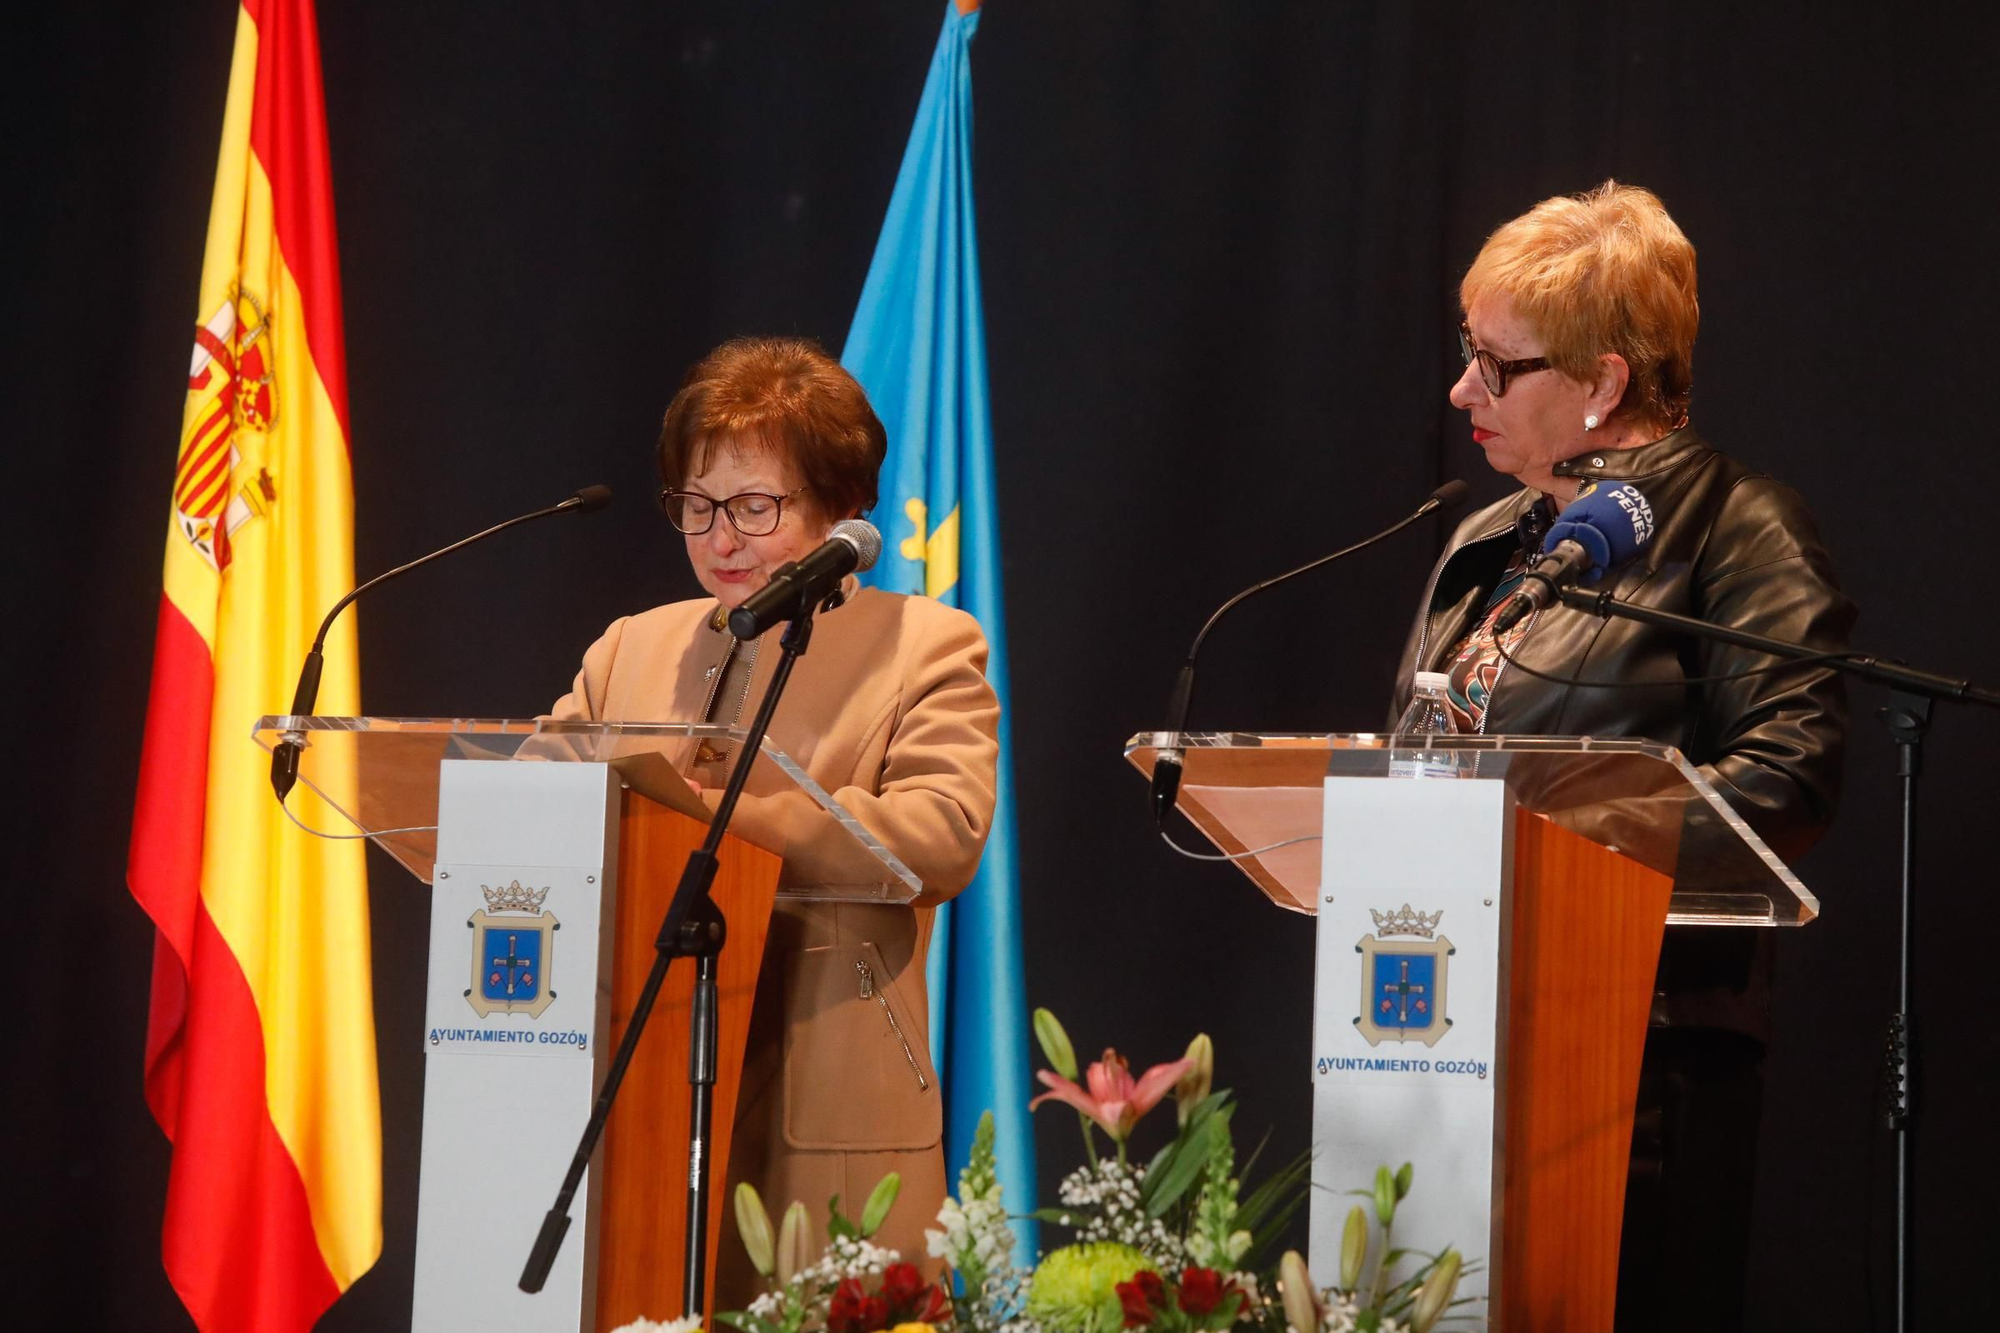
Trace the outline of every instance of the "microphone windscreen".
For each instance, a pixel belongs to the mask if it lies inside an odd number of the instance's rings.
[[[1451,479],[1439,486],[1432,492],[1430,499],[1435,502],[1441,510],[1452,510],[1463,504],[1470,493],[1470,486],[1463,479]]]
[[[829,532],[829,537],[844,540],[855,548],[857,554],[856,573],[870,570],[879,558],[882,548],[882,538],[878,528],[862,519],[847,519],[835,524]]]
[[[578,490],[572,498],[575,503],[575,512],[592,512],[606,507],[611,500],[612,492],[608,486],[598,484],[584,487]]]
[[[1652,538],[1656,526],[1650,504],[1637,488],[1626,482],[1610,487],[1594,486],[1560,513],[1542,543],[1545,554],[1565,540],[1576,542],[1591,557],[1591,567],[1582,581],[1595,583],[1604,571],[1628,560]]]

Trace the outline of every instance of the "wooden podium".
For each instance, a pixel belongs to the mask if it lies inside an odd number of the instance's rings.
[[[425,1030],[426,1076],[413,1329],[570,1333],[681,1315],[688,1160],[691,963],[672,966],[572,1213],[575,1222],[542,1292],[522,1294],[516,1283],[654,959],[654,940],[689,854],[706,838],[708,809],[675,772],[698,743],[741,743],[743,732],[708,725],[277,717],[260,720],[256,739],[268,749],[285,738],[305,744],[299,778],[433,890]],[[764,942],[777,898],[906,903],[921,890],[916,877],[768,740],[753,763],[743,813],[759,798],[803,791],[828,812],[826,833],[853,839],[845,854],[824,859],[842,883],[806,883],[787,875],[782,851],[726,835],[711,893],[728,926],[717,964],[719,1041],[712,1107],[705,1290],[711,1292],[724,1225],[727,1165]]]
[[[1707,928],[1799,926],[1817,916],[1818,903],[1676,750],[1649,742],[1505,736],[1426,739],[1425,748],[1450,750],[1461,778],[1395,778],[1385,735],[1149,734],[1132,738],[1127,758],[1148,775],[1163,748],[1184,753],[1179,809],[1277,905],[1319,917],[1313,1068],[1315,1091],[1311,1268],[1324,1279],[1336,1271],[1341,1219],[1378,1164],[1414,1161],[1416,1190],[1396,1211],[1397,1244],[1432,1253],[1450,1245],[1487,1266],[1461,1283],[1461,1294],[1484,1298],[1493,1329],[1598,1333],[1612,1326],[1624,1194],[1639,1073],[1663,931],[1667,925]]]

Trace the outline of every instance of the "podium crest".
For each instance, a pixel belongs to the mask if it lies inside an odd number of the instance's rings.
[[[543,907],[549,888],[527,889],[516,880],[504,887],[480,886],[488,908],[473,913],[466,923],[472,932],[471,983],[464,993],[468,1003],[482,1019],[496,1013],[520,1013],[537,1018],[557,996],[550,986],[554,934],[561,926],[557,918]]]
[[[1385,1041],[1416,1042],[1433,1047],[1452,1027],[1446,1008],[1449,959],[1456,949],[1448,938],[1436,933],[1444,912],[1423,913],[1407,904],[1392,912],[1370,911],[1376,930],[1357,941],[1356,952],[1362,955],[1360,1012],[1352,1022],[1371,1048]]]

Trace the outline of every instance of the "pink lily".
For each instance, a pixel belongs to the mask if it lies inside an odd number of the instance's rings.
[[[1190,1069],[1193,1062],[1186,1058],[1152,1067],[1136,1080],[1130,1074],[1128,1064],[1114,1049],[1107,1049],[1101,1059],[1084,1070],[1088,1090],[1048,1070],[1037,1070],[1037,1078],[1051,1090],[1030,1101],[1030,1110],[1051,1099],[1069,1103],[1100,1126],[1114,1141],[1122,1145],[1140,1118],[1155,1107]]]

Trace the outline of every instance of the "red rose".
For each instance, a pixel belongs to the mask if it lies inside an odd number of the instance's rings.
[[[905,1262],[900,1262],[888,1266],[883,1272],[880,1291],[891,1309],[900,1313],[909,1307],[922,1291],[925,1285],[916,1266]]]
[[[1216,1270],[1205,1268],[1189,1268],[1181,1274],[1178,1292],[1178,1304],[1183,1312],[1199,1317],[1212,1313],[1226,1295],[1230,1294],[1231,1288]]]
[[[830,1301],[827,1322],[828,1333],[872,1333],[876,1325],[865,1323],[866,1294],[860,1282],[852,1277],[839,1282]]]
[[[1115,1290],[1120,1302],[1123,1313],[1123,1328],[1137,1328],[1149,1326],[1153,1317],[1153,1311],[1136,1281],[1116,1284]]]
[[[1164,1308],[1165,1292],[1164,1283],[1158,1274],[1150,1270],[1142,1270],[1130,1281],[1117,1284],[1115,1288],[1124,1315],[1123,1324],[1127,1329],[1151,1325],[1156,1310]]]

